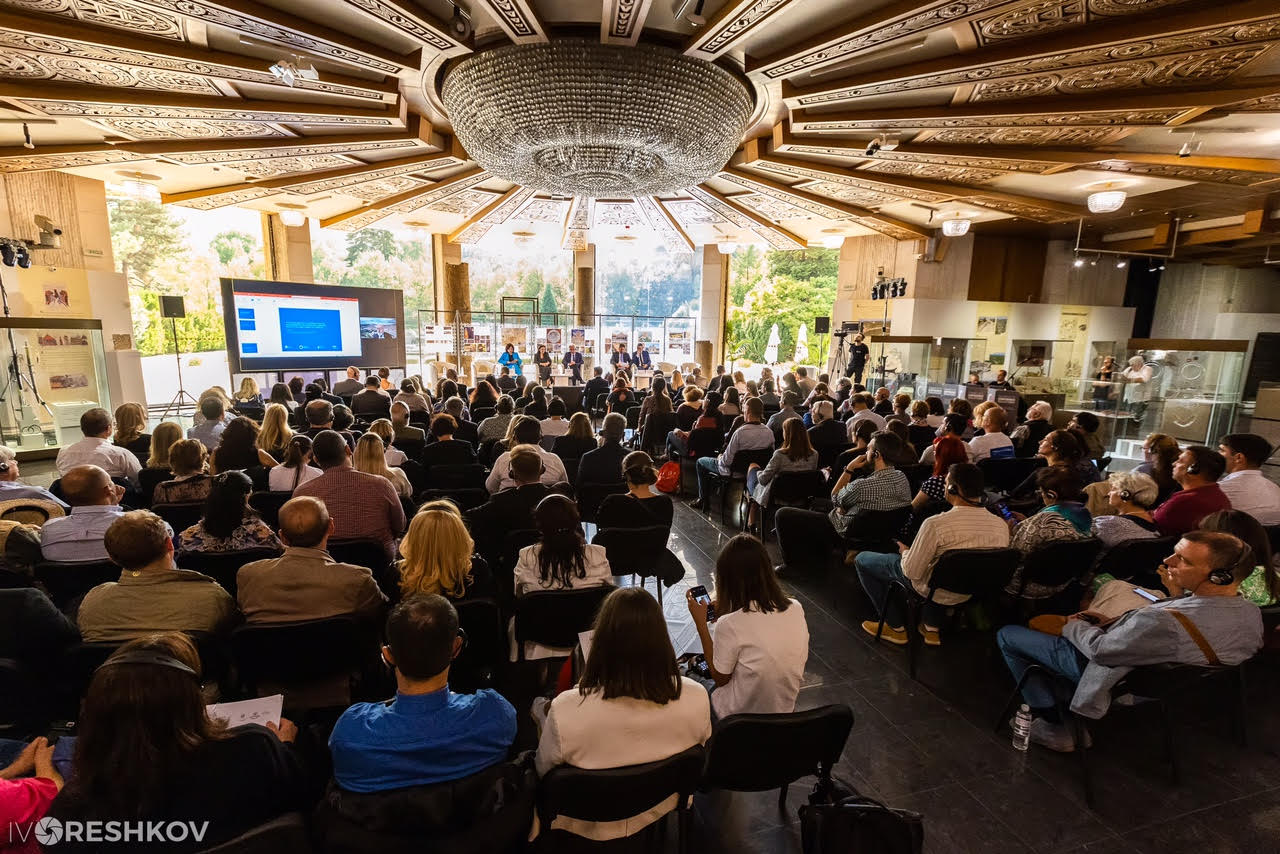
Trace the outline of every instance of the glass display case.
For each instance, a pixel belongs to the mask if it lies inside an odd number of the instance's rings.
[[[864,383],[870,390],[884,386],[893,394],[901,390],[921,398],[925,396],[935,339],[927,336],[894,336],[890,335],[871,339],[867,372],[864,376]]]
[[[1071,378],[1074,393],[1067,403],[1069,409],[1093,409],[1100,418],[1100,438],[1115,458],[1141,460],[1141,443],[1149,433],[1164,433],[1184,444],[1203,444],[1216,448],[1218,438],[1232,429],[1241,399],[1247,341],[1223,341],[1176,339],[1131,339],[1126,342],[1093,342],[1080,375]]]
[[[0,317],[0,351],[3,355],[3,379],[0,383],[0,435],[5,445],[18,452],[55,449],[83,438],[79,428],[79,418],[86,410],[98,407],[113,409],[107,388],[104,347],[100,321],[90,319],[34,318]]]

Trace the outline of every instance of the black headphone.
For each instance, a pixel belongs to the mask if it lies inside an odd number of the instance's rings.
[[[947,494],[955,496],[959,498],[972,506],[981,506],[981,501],[972,499],[962,493],[954,483],[949,483],[945,490]]]
[[[1187,473],[1194,475],[1199,473],[1199,466],[1197,462],[1193,462],[1188,464],[1186,469]]]
[[[1246,557],[1251,555],[1251,547],[1242,541],[1236,556],[1229,567],[1221,567],[1215,568],[1209,573],[1208,580],[1213,584],[1221,586],[1227,586],[1235,582],[1235,568],[1241,565]]]
[[[1132,493],[1128,490],[1122,490],[1120,493],[1120,497],[1127,502],[1132,500]]]
[[[157,652],[138,650],[114,656],[98,667],[95,671],[108,667],[126,664],[146,664],[171,668],[184,672],[198,678],[198,674],[190,666],[171,656]]]

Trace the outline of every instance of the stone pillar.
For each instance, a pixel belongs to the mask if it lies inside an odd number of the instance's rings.
[[[589,326],[594,324],[595,304],[595,280],[594,276],[595,256],[595,244],[589,244],[585,250],[574,251],[574,312],[578,325]]]
[[[469,265],[465,263],[450,263],[445,266],[445,278],[440,305],[446,322],[451,322],[456,312],[463,323],[470,320],[470,298]]]
[[[284,224],[278,213],[261,212],[264,251],[267,277],[272,280],[281,281],[314,283],[314,273],[309,224],[305,220],[302,226],[291,227]]]
[[[443,310],[446,303],[445,293],[447,278],[447,266],[462,263],[462,248],[460,244],[449,243],[446,234],[434,233],[431,236],[431,244],[433,267],[433,304],[437,310]],[[453,318],[446,318],[442,316],[439,322],[451,322]],[[469,284],[468,285],[467,295],[468,299],[464,305],[469,305]]]
[[[721,254],[715,244],[701,246],[701,252],[695,251],[695,266],[700,275],[701,291],[701,307],[697,332],[698,340],[695,347],[695,353],[705,375],[714,376],[714,365],[721,363],[725,357],[725,327],[730,261],[729,256]],[[709,345],[710,354],[704,358],[703,341]]]

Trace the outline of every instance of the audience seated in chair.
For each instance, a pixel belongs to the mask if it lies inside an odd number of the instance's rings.
[[[1236,665],[1251,657],[1262,645],[1263,626],[1259,607],[1238,594],[1240,583],[1254,571],[1254,558],[1248,546],[1236,537],[1218,532],[1190,531],[1181,538],[1160,573],[1171,589],[1189,592],[1130,612],[1104,626],[1088,612],[1067,617],[1059,636],[1016,625],[1005,626],[998,634],[999,647],[1014,678],[1020,680],[1029,666],[1035,663],[1073,689],[1070,710],[1087,718],[1100,719],[1109,709],[1112,688],[1134,667],[1167,663],[1203,666],[1209,664]],[[1055,687],[1033,676],[1022,685],[1022,696],[1035,716],[1030,733],[1032,742],[1056,751],[1071,752],[1075,739],[1057,711]]]
[[[509,473],[515,485],[492,495],[486,503],[469,511],[466,516],[470,529],[484,556],[492,562],[502,556],[503,538],[508,531],[535,529],[534,511],[542,500],[553,493],[553,489],[542,482],[543,462],[540,450],[534,446],[518,445],[510,453]]]
[[[748,526],[754,530],[758,522],[759,508],[768,507],[772,481],[781,473],[816,471],[818,463],[818,454],[809,441],[809,435],[801,420],[794,416],[783,422],[781,430],[783,439],[780,448],[774,452],[767,465],[762,468],[753,462],[748,469],[746,487],[752,501],[749,511]]]
[[[271,469],[268,474],[268,485],[271,492],[291,492],[300,486],[320,476],[323,472],[312,464],[312,441],[306,434],[294,434],[290,440],[281,464]]]
[[[324,502],[335,525],[334,540],[370,539],[382,544],[389,560],[394,558],[395,540],[406,528],[405,510],[395,489],[386,478],[355,470],[351,463],[351,449],[335,431],[322,431],[313,438],[313,458],[324,474],[296,488],[294,497],[312,497]]]
[[[441,595],[412,595],[394,608],[387,621],[382,657],[395,671],[397,692],[390,702],[359,703],[346,710],[335,725],[329,742],[336,784],[346,791],[358,792],[384,791],[461,779],[505,760],[516,734],[516,712],[504,697],[489,688],[465,695],[452,693],[448,686],[450,665],[465,643],[453,605]]]
[[[783,508],[778,511],[776,525],[784,566],[791,569],[822,563],[832,548],[844,548],[843,537],[854,517],[865,512],[897,510],[911,505],[912,499],[909,482],[905,474],[893,467],[889,460],[897,456],[902,444],[898,436],[885,432],[875,432],[865,455],[855,460],[843,470],[832,489],[833,508],[828,514],[796,508]],[[855,479],[854,474],[864,469],[871,473]]]
[[[510,423],[515,416],[515,401],[510,395],[504,394],[497,398],[495,406],[495,413],[481,421],[478,426],[478,437],[481,442],[501,439],[507,434]],[[487,384],[483,383],[477,387],[477,393],[482,386],[487,388]],[[473,407],[476,405],[473,399]]]
[[[1129,540],[1157,538],[1160,534],[1150,511],[1158,496],[1158,487],[1154,480],[1147,475],[1135,472],[1112,473],[1108,479],[1107,503],[1109,512],[1105,515],[1095,515],[1091,524],[1092,535],[1098,537],[1107,548]]]
[[[1225,460],[1227,474],[1219,479],[1218,486],[1229,500],[1232,508],[1248,513],[1264,525],[1280,525],[1280,486],[1263,475],[1261,467],[1270,457],[1274,449],[1271,443],[1261,436],[1254,434],[1235,433],[1224,436],[1219,440],[1219,451]]]
[[[208,453],[203,444],[194,439],[183,439],[174,443],[168,451],[169,467],[175,477],[156,485],[153,492],[152,504],[192,503],[204,501],[208,497],[213,479],[206,471]]]
[[[1230,500],[1218,484],[1226,469],[1226,461],[1222,455],[1204,445],[1193,445],[1183,450],[1173,465],[1173,479],[1182,487],[1152,513],[1153,517],[1161,533],[1165,535],[1180,535],[1197,527],[1202,519],[1210,513],[1232,507]]]
[[[611,413],[606,415],[602,423],[599,447],[582,455],[579,461],[575,485],[579,490],[585,483],[614,484],[622,482],[622,461],[628,452],[622,443],[625,437],[626,417],[620,413]]]
[[[920,595],[928,597],[931,571],[944,552],[956,549],[1003,548],[1009,544],[1009,528],[1002,519],[986,509],[983,502],[983,476],[977,466],[969,463],[955,463],[950,466],[945,477],[944,494],[949,510],[924,520],[910,548],[899,541],[899,554],[883,554],[864,551],[856,556],[855,565],[859,580],[876,610],[888,595],[892,582],[908,580]],[[936,646],[941,643],[937,632],[944,620],[947,608],[964,603],[969,597],[939,589],[925,609],[918,629],[926,644]],[[895,644],[907,644],[910,627],[905,626],[900,599],[889,594],[881,637]],[[861,624],[864,631],[875,636],[879,627],[879,620],[868,620]]]
[[[55,467],[61,477],[65,477],[73,468],[85,465],[94,465],[106,471],[109,477],[126,479],[135,485],[139,483],[140,462],[133,452],[112,442],[112,416],[103,408],[91,408],[80,416],[80,428],[84,438],[61,448],[55,460]]]
[[[487,563],[475,554],[475,544],[463,521],[456,505],[449,501],[440,500],[427,503],[416,513],[400,546],[401,560],[398,565],[401,593],[405,598],[417,594],[437,594],[456,601],[479,598],[494,598],[498,592]]]
[[[230,420],[219,437],[218,445],[209,456],[209,467],[212,474],[235,470],[244,471],[259,467],[269,468],[275,466],[278,462],[270,455],[258,447],[259,425],[247,417],[239,416]]]
[[[1016,455],[1012,440],[1005,432],[1008,419],[1005,410],[994,404],[984,412],[980,423],[983,433],[970,440],[969,445],[973,463],[986,459],[1011,459]]]
[[[350,397],[361,391],[364,387],[359,378],[359,369],[354,366],[349,366],[346,370],[345,378],[335,383],[333,389],[334,394],[345,397]]]
[[[552,397],[547,406],[547,416],[540,421],[541,431],[544,438],[555,439],[568,434],[571,424],[566,416],[568,414],[565,400],[559,397]]]
[[[352,457],[352,465],[355,470],[382,478],[391,485],[400,498],[410,498],[413,494],[413,487],[405,474],[400,468],[390,467],[387,461],[388,450],[396,450],[387,446],[379,435],[371,430],[361,436],[357,442],[356,449]],[[403,457],[403,453],[396,451]]]
[[[166,632],[141,638],[120,648],[95,672],[78,721],[74,771],[47,814],[61,821],[189,823],[186,841],[162,846],[166,852],[194,852],[225,841],[280,815],[309,807],[309,792],[304,767],[292,744],[298,729],[287,719],[261,726],[254,724],[228,729],[223,721],[210,719],[200,687],[201,661],[191,640],[178,632]],[[60,851],[100,851],[103,846],[68,838],[57,844]]]
[[[453,438],[470,443],[474,448],[478,448],[480,443],[478,432],[478,425],[468,420],[463,401],[459,398],[455,397],[445,402],[444,412],[455,419],[457,427]]]
[[[808,657],[809,633],[802,606],[782,592],[763,544],[749,535],[737,535],[721,550],[715,565],[714,626],[710,624],[707,605],[698,601],[689,590],[686,594],[688,608],[696,626],[714,685],[710,685],[712,711],[717,719],[740,713],[790,713],[794,708]]]
[[[430,431],[434,441],[425,447],[422,454],[422,462],[428,469],[433,466],[448,465],[474,465],[477,461],[474,445],[456,438],[458,423],[453,416],[446,413],[441,413],[432,417]]]
[[[549,486],[567,482],[567,474],[563,463],[559,457],[540,446],[541,430],[538,420],[529,416],[519,415],[511,422],[508,441],[512,446],[525,445],[533,447],[541,458],[543,466],[541,482]],[[494,462],[492,469],[484,484],[491,494],[513,487],[515,482],[510,473],[510,451],[503,451]]]
[[[69,509],[69,504],[53,495],[48,489],[27,484],[20,481],[20,467],[17,459],[6,461],[0,461],[0,502],[19,500],[35,500],[49,502],[65,509]]]
[[[674,509],[672,498],[654,490],[651,486],[657,482],[657,474],[652,457],[643,451],[629,453],[622,461],[622,475],[628,489],[626,494],[614,494],[606,496],[596,512],[596,524],[599,529],[631,528],[660,526],[670,530],[673,521]]]
[[[315,400],[306,405],[304,413],[308,427],[302,432],[314,441],[320,433],[329,430],[336,432],[342,437],[350,449],[354,451],[355,437],[349,430],[338,427],[335,423],[336,408],[329,401]]]
[[[107,560],[107,551],[103,544],[104,535],[112,524],[125,510],[119,505],[125,489],[113,482],[106,471],[95,465],[80,465],[68,470],[60,480],[61,492],[72,509],[68,516],[47,521],[41,531],[41,549],[44,560],[63,562]]]
[[[86,594],[77,614],[77,623],[86,642],[115,642],[133,639],[155,631],[195,631],[221,633],[238,617],[234,600],[207,575],[175,567],[171,530],[163,520],[148,511],[131,511],[119,517],[106,532],[105,545],[112,561],[122,568],[120,579],[97,586]]]
[[[169,460],[169,450],[177,442],[184,439],[181,425],[171,421],[165,421],[157,425],[151,434],[151,445],[146,464],[140,472],[139,481],[141,496],[144,503],[153,503],[155,488],[158,484],[173,478]]]
[[[385,465],[389,467],[399,467],[409,459],[408,454],[393,445],[396,438],[393,423],[387,418],[380,418],[370,424],[367,432],[380,438],[384,447],[384,457]]]
[[[1085,539],[1092,536],[1091,516],[1082,502],[1082,485],[1075,469],[1060,464],[1040,469],[1036,472],[1037,494],[1043,506],[1028,517],[1016,512],[1007,524],[1013,533],[1008,545],[1022,553],[1024,559],[1038,548],[1052,542]],[[1006,593],[1027,600],[1047,599],[1061,593],[1071,581],[1058,585],[1045,585],[1033,581],[1023,584],[1022,577],[1029,568],[1025,563],[1018,567],[1006,588]],[[1087,572],[1088,567],[1081,567],[1081,576]]]
[[[734,431],[724,451],[717,458],[705,457],[696,460],[698,495],[692,505],[698,509],[708,510],[711,488],[711,480],[729,478],[733,462],[740,452],[772,449],[774,444],[774,434],[763,422],[763,405],[757,397],[746,401],[744,414],[745,422],[741,428]]]
[[[356,417],[369,421],[388,416],[390,407],[392,402],[389,394],[381,388],[380,380],[375,374],[366,378],[364,389],[353,396],[350,408]]]
[[[403,403],[397,402],[392,404],[390,411],[390,419],[393,431],[393,440],[426,441],[426,433],[422,428],[410,425],[410,409]]]
[[[552,449],[554,454],[564,460],[577,460],[598,447],[589,415],[584,412],[576,412],[568,419],[568,428],[565,434],[555,438]]]
[[[234,552],[260,548],[280,549],[280,543],[275,534],[248,505],[247,500],[253,489],[252,481],[244,472],[233,470],[215,476],[199,522],[179,533],[174,547],[178,553],[205,553]]]
[[[323,503],[314,498],[301,497],[289,500],[279,510],[279,538],[285,549],[282,556],[246,563],[236,574],[237,600],[247,623],[273,623],[323,619],[343,615],[373,617],[379,614],[386,601],[369,568],[336,562],[326,549],[335,527]]]
[[[812,426],[808,428],[810,442],[816,450],[821,451],[822,447],[840,446],[847,445],[851,440],[849,431],[845,424],[835,418],[833,406],[830,401],[820,401],[810,411]]]
[[[187,438],[200,441],[208,451],[212,452],[218,445],[222,434],[230,420],[227,416],[227,409],[223,400],[217,396],[211,395],[200,399],[200,413],[203,417],[202,421],[193,425],[187,432]]]
[[[561,764],[584,769],[619,768],[662,760],[707,741],[712,731],[707,691],[698,682],[680,675],[662,611],[655,599],[642,588],[625,588],[610,593],[598,612],[584,669],[577,686],[556,696],[547,706],[534,764],[540,776]],[[593,840],[606,840],[635,834],[676,807],[675,795],[644,813],[615,822],[586,822],[558,816],[549,829],[565,830]]]

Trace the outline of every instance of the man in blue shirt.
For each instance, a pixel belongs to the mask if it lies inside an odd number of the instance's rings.
[[[64,508],[69,508],[68,504],[55,496],[48,490],[42,487],[27,484],[19,481],[19,462],[15,459],[0,462],[0,501],[34,499],[52,502]]]
[[[435,594],[411,596],[397,605],[388,618],[382,656],[395,670],[398,691],[391,702],[354,704],[339,719],[329,739],[335,779],[344,790],[367,793],[462,779],[505,760],[516,735],[516,712],[509,702],[492,689],[482,689],[471,695],[453,694],[447,686],[451,661],[461,652],[463,644],[456,610],[446,598]]]

